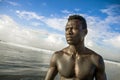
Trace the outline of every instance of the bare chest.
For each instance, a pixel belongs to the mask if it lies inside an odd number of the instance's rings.
[[[58,71],[60,74],[61,75],[65,77],[69,77],[67,78],[73,77],[82,78],[90,76],[92,77],[94,73],[95,69],[95,67],[92,63],[92,62],[88,56],[83,57],[77,56],[79,57],[74,58],[70,56],[63,56],[62,58],[58,59],[57,64]]]

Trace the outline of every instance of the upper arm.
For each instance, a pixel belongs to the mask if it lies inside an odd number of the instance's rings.
[[[57,69],[56,61],[57,57],[55,53],[52,55],[52,57],[50,61],[50,66],[48,70],[47,74],[45,78],[45,80],[53,80],[57,73],[58,72]]]
[[[101,56],[98,56],[97,59],[96,66],[95,79],[98,80],[107,80],[105,72],[105,67],[103,59]]]

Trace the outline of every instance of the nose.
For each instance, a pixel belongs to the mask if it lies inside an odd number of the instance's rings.
[[[69,35],[72,35],[73,33],[71,28],[70,27],[67,31],[68,36]]]

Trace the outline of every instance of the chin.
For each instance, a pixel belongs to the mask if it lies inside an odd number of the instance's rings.
[[[74,45],[74,42],[70,41],[68,41],[66,42],[70,45]]]

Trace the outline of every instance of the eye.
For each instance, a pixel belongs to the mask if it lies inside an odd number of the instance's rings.
[[[65,28],[66,32],[69,28]]]
[[[79,30],[79,29],[76,25],[74,28],[75,30]]]

